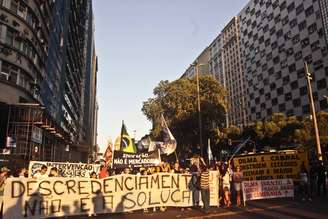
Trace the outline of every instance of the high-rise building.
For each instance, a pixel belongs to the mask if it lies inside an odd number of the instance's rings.
[[[209,48],[210,53],[209,56],[209,72],[212,73],[219,82],[220,84],[226,88],[226,86],[225,81],[226,83],[224,65],[223,60],[224,62],[223,55],[223,38],[221,32],[210,45]]]
[[[224,79],[223,85],[225,86],[227,93],[228,107],[228,111],[227,124],[242,127],[247,124],[246,107],[246,88],[244,80],[244,75],[241,52],[240,25],[239,17],[234,17],[224,28],[221,33],[222,41],[222,51],[221,51],[223,60],[222,65],[223,69]]]
[[[207,46],[201,53],[187,69],[181,77],[186,77],[190,78],[195,76],[196,74],[196,70],[197,70],[199,75],[206,74],[210,73],[209,72],[209,62],[208,64],[209,58],[209,49]]]
[[[88,17],[87,22],[87,26],[86,39],[87,43],[85,49],[87,61],[86,68],[86,72],[84,80],[84,92],[83,101],[84,105],[83,112],[83,118],[81,134],[81,145],[84,145],[84,149],[88,149],[89,158],[87,159],[96,160],[96,154],[98,153],[98,149],[96,141],[97,135],[97,113],[98,107],[96,101],[97,74],[98,68],[98,62],[96,54],[95,47],[94,30],[95,32],[94,18],[92,8],[92,1],[88,1],[88,8],[87,15]]]
[[[313,75],[312,85],[315,104],[317,110],[327,110],[328,106],[324,97],[327,93],[328,59],[327,42],[325,38],[325,13],[327,5],[327,1],[321,1],[321,8],[318,0],[273,0],[275,1],[251,0],[241,12],[239,16],[242,23],[241,28],[242,51],[244,55],[244,62],[248,91],[247,97],[250,110],[249,113],[252,121],[262,119],[269,117],[272,113],[279,112],[289,115],[303,116],[308,115],[310,111],[305,73],[304,68],[304,60],[308,63],[310,71]]]
[[[61,0],[54,1],[16,0],[2,0],[0,4],[0,99],[1,121],[6,121],[0,131],[0,147],[5,148],[7,139],[12,141],[16,147],[11,149],[11,155],[26,160],[34,159],[47,160],[66,160],[87,161],[90,145],[84,146],[90,143],[82,137],[85,130],[94,133],[94,120],[84,123],[86,117],[94,117],[95,106],[97,61],[95,54],[93,35],[94,31],[91,0],[73,0],[69,1]],[[85,101],[90,101],[90,107],[85,108]]]
[[[247,124],[248,118],[246,114],[246,102],[245,97],[246,91],[246,87],[244,79],[243,68],[241,53],[240,26],[239,17],[234,17],[224,28],[216,38],[199,56],[194,62],[199,64],[197,65],[191,65],[183,75],[182,77],[190,77],[194,76],[196,67],[198,67],[200,74],[211,74],[216,77],[221,85],[225,88],[227,92],[228,110],[226,120],[226,125],[233,125],[241,127],[245,126]],[[207,67],[205,71],[204,70],[203,66]]]

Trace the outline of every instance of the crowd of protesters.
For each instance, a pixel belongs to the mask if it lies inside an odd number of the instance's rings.
[[[231,207],[233,203],[237,207],[243,207],[242,196],[242,188],[243,174],[240,166],[234,167],[232,162],[212,162],[208,165],[203,162],[195,163],[183,167],[177,162],[173,164],[162,162],[159,166],[149,167],[114,169],[101,164],[99,172],[100,173],[92,172],[89,178],[100,179],[115,175],[124,174],[149,175],[157,173],[171,173],[190,174],[192,175],[189,187],[193,194],[193,206],[198,207],[200,203],[199,204],[200,193],[203,206],[203,211],[207,212],[209,208],[209,170],[218,170],[218,182],[219,200],[218,207]],[[323,162],[313,164],[307,169],[303,161],[303,163],[300,168],[299,175],[299,181],[295,181],[296,187],[299,191],[298,193],[302,201],[311,201],[316,192],[318,196],[322,195],[326,196],[326,171]],[[18,177],[23,178],[28,177],[28,171],[25,167],[12,172],[6,167],[2,167],[0,170],[0,196],[3,194],[6,178],[11,177]],[[60,176],[57,168],[53,166],[48,174],[48,167],[44,165],[30,177],[37,179],[45,179],[49,177],[56,177]],[[154,206],[153,211],[165,211],[166,207],[155,208]],[[191,208],[180,208],[183,211]],[[148,212],[149,209],[144,209],[144,212]]]

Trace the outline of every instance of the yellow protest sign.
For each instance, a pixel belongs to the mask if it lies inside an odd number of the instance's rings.
[[[287,150],[289,151],[272,152],[268,153],[264,153],[244,155],[237,156],[233,158],[234,166],[240,166],[243,173],[244,179],[245,181],[254,180],[259,180],[282,179],[290,178],[296,180],[297,180],[301,165],[304,161],[306,168],[308,165],[308,161],[306,152],[301,152],[294,150]]]

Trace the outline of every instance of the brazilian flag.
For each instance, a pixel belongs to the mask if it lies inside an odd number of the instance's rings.
[[[124,123],[122,123],[120,143],[120,150],[124,152],[131,153],[137,153],[137,149],[135,144],[134,141],[135,140],[132,140],[127,131],[126,127]]]

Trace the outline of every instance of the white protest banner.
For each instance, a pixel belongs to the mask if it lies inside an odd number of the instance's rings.
[[[210,205],[213,206],[217,206],[219,201],[219,196],[218,175],[219,174],[218,171],[209,171],[209,182],[210,188],[209,186],[210,194]]]
[[[275,198],[294,197],[294,191],[293,180],[291,179],[278,179],[276,180],[264,180],[246,181],[242,182],[243,195],[244,201],[252,200],[265,199]]]
[[[45,165],[48,167],[47,172],[47,176],[49,174],[52,167],[56,167],[58,170],[60,176],[65,177],[84,177],[89,178],[91,173],[92,172],[96,172],[98,175],[98,173],[100,169],[100,164],[94,164],[78,163],[58,162],[38,161],[30,161],[28,170],[29,177],[33,177],[34,174],[39,170],[40,170],[43,165]]]
[[[4,194],[5,200],[3,208],[3,219],[31,219],[51,217],[56,217],[72,215],[92,214],[122,212],[158,206],[164,206],[185,207],[193,205],[193,193],[190,189],[190,185],[191,175],[187,174],[160,173],[151,175],[117,175],[103,179],[69,178],[50,178],[43,180],[15,178],[8,178],[5,187]],[[218,204],[214,203],[215,207]]]

